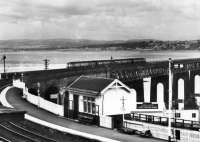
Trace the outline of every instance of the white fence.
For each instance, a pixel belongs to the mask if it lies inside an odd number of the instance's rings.
[[[24,94],[26,97],[27,101],[28,101],[33,104],[35,105],[39,105],[38,104],[39,101],[38,96],[33,95],[27,92],[24,92]]]
[[[28,101],[33,104],[38,106],[39,107],[44,109],[55,114],[62,116],[64,116],[64,107],[61,105],[56,104],[46,100],[41,97],[36,96],[31,94],[27,92],[24,92],[24,94],[26,97],[27,101]]]
[[[20,88],[24,90],[25,90],[25,83],[20,81],[19,79],[17,80],[13,80],[13,86],[18,87],[16,88]]]
[[[39,107],[48,111],[55,114],[62,116],[64,116],[64,107],[61,105],[56,104],[46,100],[41,97],[39,97],[29,93],[27,89],[26,87],[25,89],[25,85],[24,82],[19,81],[21,80],[16,80],[14,81],[13,82],[13,86],[14,86],[18,88],[22,88],[23,90],[24,97],[31,103],[38,106]]]

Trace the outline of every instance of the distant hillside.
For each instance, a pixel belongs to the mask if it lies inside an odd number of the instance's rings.
[[[199,49],[200,47],[200,40],[182,41],[164,41],[149,39],[145,39],[137,40],[139,39],[133,40],[125,40],[127,41],[119,40],[110,41],[98,40],[77,39],[52,39],[38,40],[22,39],[20,40],[0,40],[0,50],[3,51],[7,51],[34,50],[65,50],[86,49],[90,49],[111,50],[141,50],[167,50],[192,49]]]
[[[82,48],[87,48],[88,46],[90,47],[94,46],[94,47],[98,45],[103,45],[113,43],[120,43],[124,41],[103,41],[93,40],[89,40],[81,39],[83,40],[65,39],[53,39],[39,40],[35,40],[23,39],[21,40],[0,40],[0,50],[43,50],[50,49],[48,50],[65,49]]]

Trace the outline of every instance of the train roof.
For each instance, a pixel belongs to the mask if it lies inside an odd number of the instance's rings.
[[[122,61],[127,60],[127,61],[131,60],[129,61],[134,60],[144,60],[145,62],[145,58],[126,58],[122,59],[118,59],[106,60],[97,60],[83,61],[79,61],[67,62],[70,63],[75,63],[73,64],[78,63],[87,63],[96,62],[100,62],[113,61]]]

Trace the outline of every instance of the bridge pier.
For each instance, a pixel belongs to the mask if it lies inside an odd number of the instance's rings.
[[[145,103],[149,103],[150,101],[150,94],[151,90],[150,92],[151,88],[151,77],[146,77],[148,78],[143,78],[143,82],[144,96],[144,101]]]
[[[179,107],[179,106],[184,108],[183,104],[184,104],[184,100],[185,100],[189,97],[190,91],[190,84],[189,73],[187,72],[183,72],[185,73],[178,73],[174,74],[173,79],[173,97],[172,95],[173,103],[173,108],[176,109],[182,109],[180,108]],[[181,99],[183,102],[177,101]]]
[[[144,95],[143,80],[141,79],[137,79],[139,80],[129,81],[124,83],[129,86],[131,88],[135,89],[136,91],[136,102],[144,102]]]
[[[161,76],[145,77],[141,79],[130,81],[125,82],[129,87],[135,89],[137,93],[137,97],[136,98],[137,102],[151,102],[163,104],[160,102],[164,100],[165,108],[168,108],[168,75],[163,75]],[[193,102],[187,102],[188,99],[191,99],[193,93],[194,94],[196,89],[196,92],[200,93],[200,75],[199,77],[199,81],[198,83],[198,78],[196,82],[196,86],[194,82],[195,81],[194,77],[199,73],[197,72],[185,71],[187,72],[176,73],[174,74],[173,79],[173,97],[172,95],[173,103],[173,109],[181,109],[179,110],[186,109],[193,109],[191,105],[191,103],[195,104],[194,99]],[[199,89],[194,87],[198,87],[198,84],[199,84]]]
[[[153,102],[157,102],[161,101],[157,99],[161,97],[163,96],[157,96],[162,94],[164,95],[163,97],[166,109],[167,107],[168,109],[168,77],[167,75],[163,75],[163,76],[152,77],[151,80],[151,86],[150,101]],[[164,88],[163,92],[158,92],[158,89],[157,88],[159,83],[161,83],[163,86],[163,90]]]
[[[197,71],[191,71],[190,76],[191,76],[190,80],[191,88],[191,92],[194,94],[200,94],[200,70],[195,70]]]

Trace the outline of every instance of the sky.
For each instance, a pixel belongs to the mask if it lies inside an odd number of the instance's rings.
[[[40,39],[59,38],[82,39],[107,40],[118,40],[141,39],[177,40],[185,40],[200,39],[200,0],[0,0],[0,40],[15,39]]]

